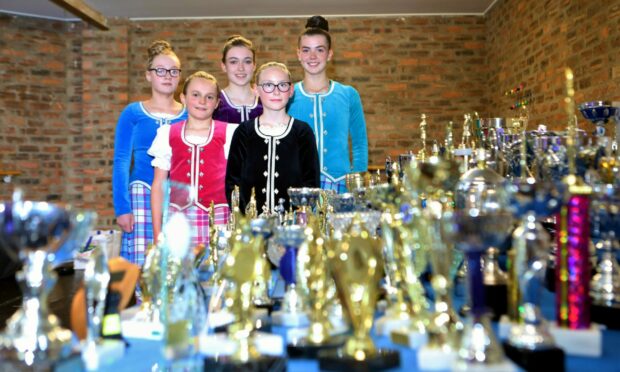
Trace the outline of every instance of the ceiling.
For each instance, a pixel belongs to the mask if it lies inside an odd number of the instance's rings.
[[[108,18],[117,17],[136,19],[197,18],[235,18],[298,17],[318,14],[331,16],[389,15],[430,15],[483,14],[498,0],[287,0],[133,0],[82,0]],[[75,16],[48,0],[0,0],[0,12],[70,21],[77,20]]]

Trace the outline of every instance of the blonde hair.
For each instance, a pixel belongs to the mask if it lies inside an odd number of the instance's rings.
[[[154,59],[158,56],[163,54],[166,55],[170,55],[177,57],[170,43],[164,40],[157,40],[152,42],[148,49],[148,54],[147,69],[151,68]]]
[[[202,71],[197,71],[186,78],[184,82],[183,89],[182,91],[184,95],[187,94],[187,88],[191,81],[195,78],[202,78],[212,82],[216,85],[216,92],[220,93],[220,88],[217,79],[212,75],[206,72]]]
[[[291,78],[291,74],[289,70],[285,64],[278,62],[273,61],[265,63],[258,68],[255,74],[255,82],[259,83],[260,74],[265,70],[273,67],[278,68],[287,74],[290,82]]]
[[[252,42],[248,39],[240,35],[231,35],[227,40],[223,48],[222,55],[222,62],[225,63],[226,61],[226,56],[229,50],[234,47],[244,47],[248,49],[252,52],[252,61],[255,62],[255,49]]]

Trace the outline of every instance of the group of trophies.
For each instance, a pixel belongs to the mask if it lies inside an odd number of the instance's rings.
[[[230,223],[221,227],[211,222],[209,247],[189,247],[189,224],[179,215],[167,216],[161,241],[148,252],[140,280],[141,306],[123,315],[123,334],[127,337],[162,339],[169,359],[199,354],[206,370],[286,370],[286,358],[318,359],[321,370],[380,370],[400,367],[399,349],[377,347],[375,341],[387,335],[393,343],[416,349],[419,370],[512,371],[518,368],[563,370],[565,354],[600,356],[603,345],[599,322],[616,329],[620,302],[620,275],[616,255],[620,225],[620,160],[616,151],[618,139],[606,137],[604,128],[619,110],[605,101],[590,102],[579,106],[580,112],[598,128],[591,139],[577,128],[571,70],[566,70],[568,128],[562,132],[549,132],[543,127],[527,132],[527,115],[507,121],[465,115],[461,144],[455,146],[450,122],[445,140],[427,149],[425,114],[420,125],[422,143],[420,150],[386,162],[385,172],[347,175],[347,193],[337,194],[316,188],[292,188],[288,190],[293,210],[259,214],[253,198],[243,214],[238,207],[238,190],[233,193]],[[61,358],[69,336],[46,311],[45,299],[53,280],[52,267],[82,244],[94,217],[47,203],[23,202],[17,194],[13,201],[0,205],[0,245],[24,266],[17,278],[24,283],[24,306],[8,323],[0,345],[29,366],[35,360]],[[94,305],[88,307],[88,335],[82,352],[97,350],[100,318]],[[544,285],[555,292],[555,319],[546,322],[540,306]],[[453,305],[454,289],[460,277],[466,278],[467,298],[459,316]],[[97,267],[93,263],[86,278],[88,302],[97,296]],[[498,326],[499,342],[491,325],[491,315],[502,316]],[[491,291],[504,284],[505,291]],[[278,290],[284,280],[285,291]]]

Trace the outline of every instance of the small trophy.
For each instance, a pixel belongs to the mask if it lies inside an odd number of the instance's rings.
[[[21,190],[15,190],[12,202],[0,204],[0,248],[14,261],[21,261],[22,269],[16,276],[23,289],[22,307],[8,320],[5,330],[0,336],[0,356],[6,367],[41,369],[61,368],[63,364],[72,354],[72,335],[70,330],[61,327],[57,317],[47,311],[47,297],[56,280],[56,275],[53,269],[54,265],[71,259],[75,251],[84,244],[95,219],[95,214],[90,212],[75,212],[57,205],[46,202],[23,201]]]
[[[251,220],[250,224],[253,235],[262,237],[263,244],[262,251],[262,261],[257,263],[256,272],[256,277],[254,281],[253,296],[253,303],[255,307],[262,309],[266,309],[270,312],[273,308],[273,302],[269,295],[271,279],[271,268],[267,258],[267,246],[269,239],[273,235],[274,223],[272,219],[266,217]]]
[[[319,352],[319,368],[329,370],[380,370],[392,368],[397,368],[400,364],[400,357],[397,351],[386,349],[377,349],[370,335],[376,303],[378,298],[379,282],[382,276],[382,255],[379,241],[371,238],[369,234],[364,228],[359,218],[355,218],[348,233],[342,241],[335,242],[335,246],[328,254],[328,260],[331,273],[334,278],[339,296],[344,307],[353,329],[353,335],[349,337],[344,346],[335,350],[327,350]]]
[[[329,283],[326,251],[325,250],[325,241],[320,232],[318,219],[311,216],[305,231],[306,239],[308,246],[308,261],[305,272],[309,290],[308,292],[309,314],[310,323],[308,328],[303,330],[301,337],[295,337],[289,332],[289,342],[287,349],[289,357],[315,358],[320,350],[341,347],[345,340],[342,336],[332,336],[335,330],[330,322],[328,311],[329,297]]]
[[[286,367],[286,359],[280,356],[282,352],[282,340],[280,336],[254,332],[254,323],[252,319],[252,289],[257,270],[263,257],[263,247],[261,235],[253,236],[246,224],[240,235],[235,238],[230,251],[222,266],[222,278],[232,284],[233,292],[231,296],[227,301],[236,321],[228,327],[228,334],[203,335],[200,339],[200,351],[206,355],[204,370],[257,370],[284,371]],[[274,345],[279,346],[279,350],[272,350],[274,354],[268,353],[264,349]]]
[[[426,116],[423,112],[421,115],[421,121],[419,125],[420,129],[420,139],[422,143],[422,147],[418,152],[417,159],[421,162],[427,161],[426,160],[427,156],[426,145],[427,137],[426,126],[427,128]]]
[[[274,324],[279,324],[290,327],[296,327],[303,326],[308,324],[307,307],[304,302],[304,297],[298,284],[298,252],[302,244],[305,240],[304,227],[297,225],[289,225],[276,227],[275,239],[278,243],[284,246],[285,252],[280,261],[279,267],[280,273],[286,284],[286,291],[282,303],[282,310],[273,312],[272,319]]]

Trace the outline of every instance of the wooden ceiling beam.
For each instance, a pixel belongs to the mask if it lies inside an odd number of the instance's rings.
[[[109,30],[107,18],[97,10],[93,8],[82,0],[49,0],[52,2],[70,12],[83,20],[88,23],[102,30]]]

